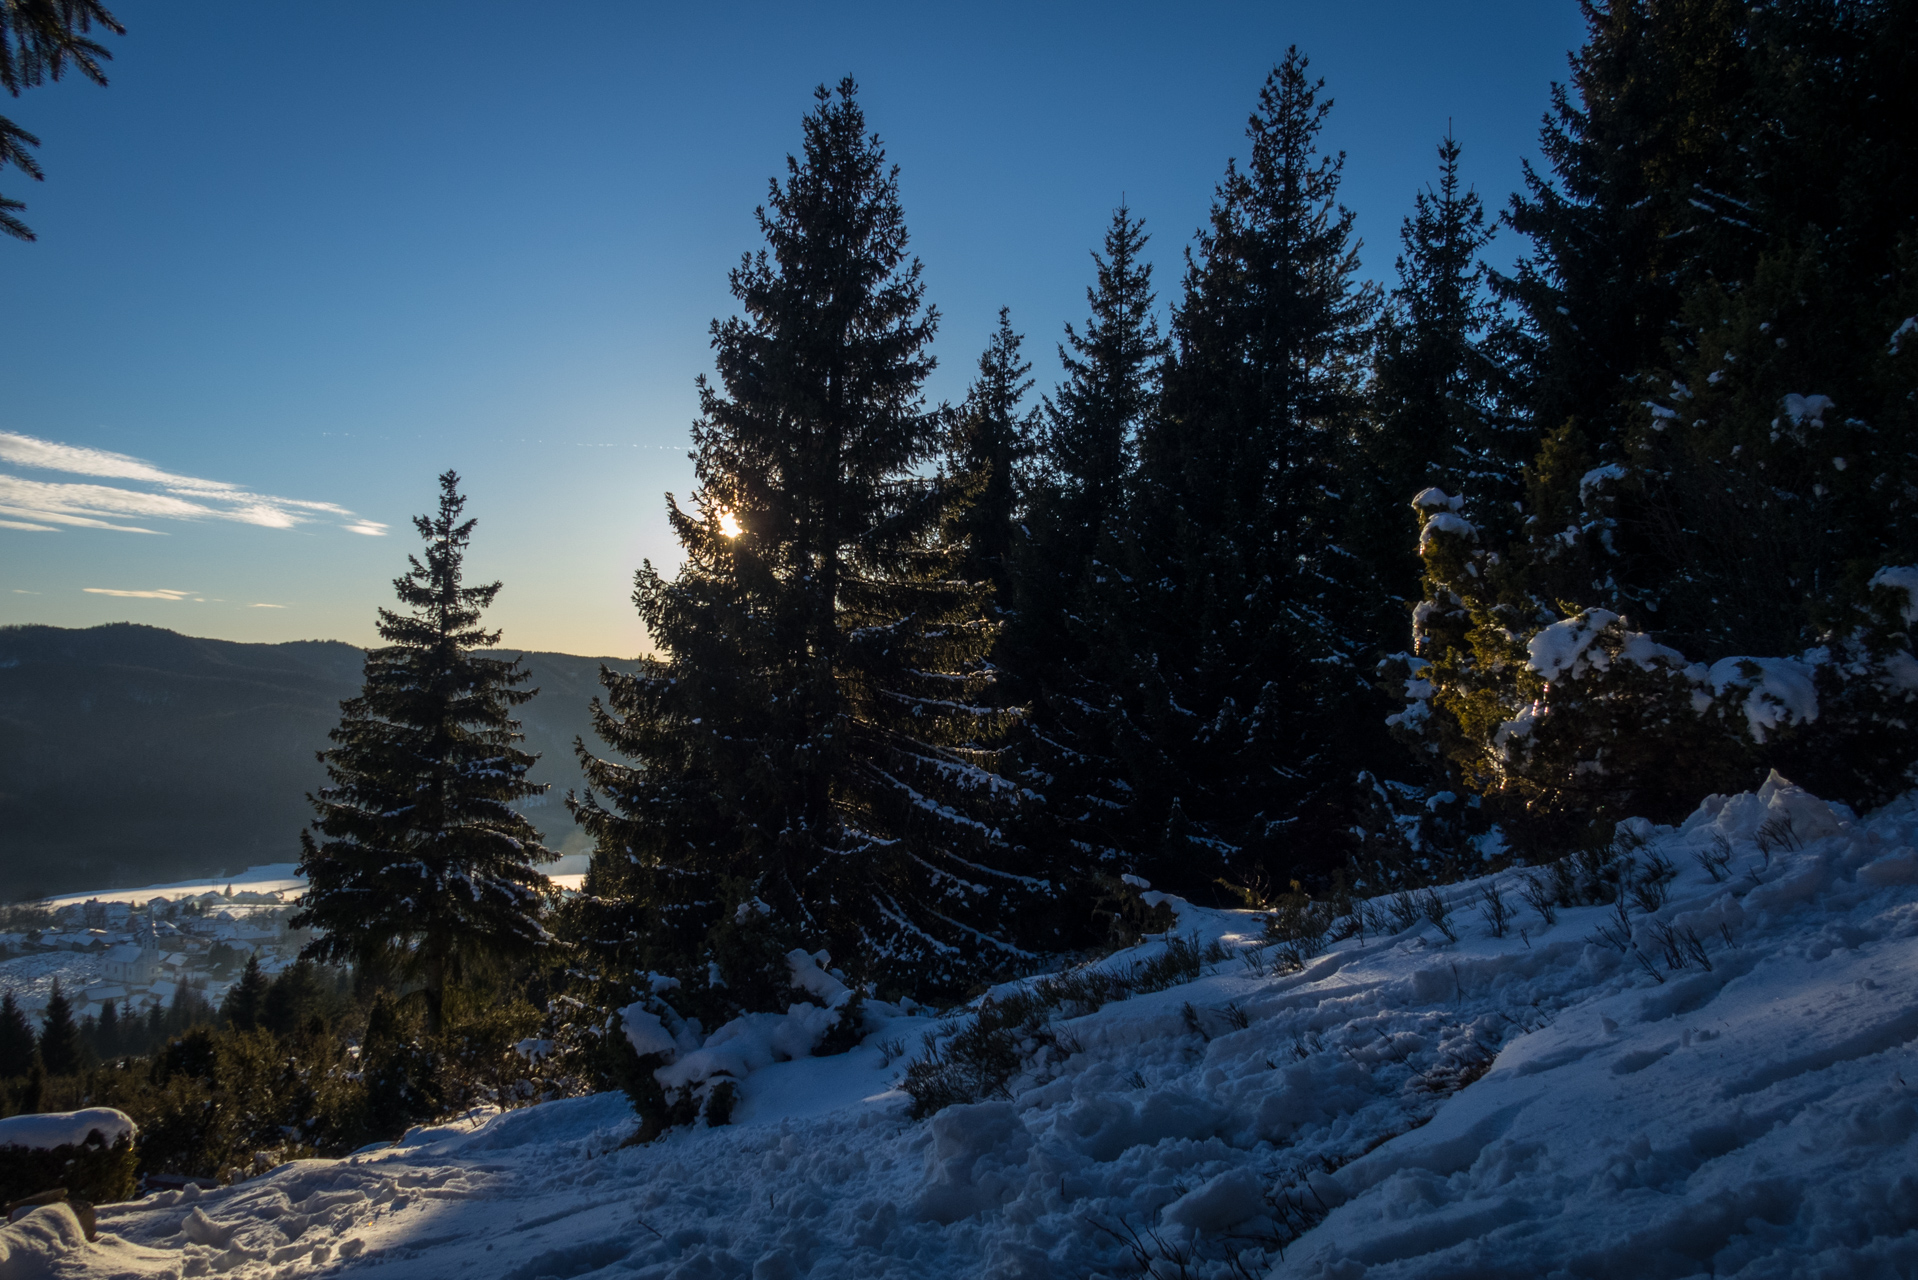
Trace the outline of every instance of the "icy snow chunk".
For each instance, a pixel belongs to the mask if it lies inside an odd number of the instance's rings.
[[[1740,688],[1749,690],[1742,706],[1753,739],[1760,744],[1767,742],[1769,734],[1784,726],[1818,720],[1819,706],[1810,664],[1797,659],[1783,658],[1728,657],[1712,664],[1705,678],[1715,694],[1722,696],[1729,690]]]
[[[1416,494],[1412,501],[1412,506],[1419,511],[1462,511],[1464,506],[1463,498],[1449,495],[1439,488],[1429,487]]]
[[[1857,879],[1874,888],[1890,887],[1896,885],[1918,883],[1918,853],[1909,848],[1903,848],[1877,859],[1860,868],[1857,873]]]
[[[1426,521],[1420,535],[1419,550],[1421,554],[1427,549],[1433,537],[1441,532],[1467,538],[1476,538],[1476,528],[1462,516],[1445,511],[1432,514]]]
[[[928,1158],[928,1181],[918,1205],[920,1217],[946,1225],[1000,1205],[1015,1192],[1021,1180],[1011,1175],[1024,1164],[1032,1143],[1016,1108],[1006,1101],[950,1106],[931,1120],[932,1143]]]
[[[1678,829],[1678,833],[1683,836],[1689,836],[1696,831],[1713,824],[1727,803],[1728,797],[1715,793],[1706,797],[1695,811],[1685,819]]]
[[[217,1223],[207,1216],[203,1209],[195,1206],[180,1224],[179,1232],[193,1243],[215,1248],[224,1248],[228,1246],[235,1232],[235,1228]]]
[[[1683,835],[1709,828],[1730,840],[1751,838],[1766,821],[1789,822],[1792,835],[1802,843],[1841,833],[1844,823],[1827,803],[1787,780],[1774,768],[1757,793],[1745,792],[1731,797],[1711,796],[1681,829]],[[1709,821],[1699,822],[1700,816],[1710,814]]]
[[[1169,1139],[1201,1139],[1215,1135],[1225,1115],[1217,1105],[1178,1092],[1162,1091],[1151,1094],[1138,1106],[1127,1100],[1103,1095],[1077,1099],[1057,1122],[1056,1133],[1094,1162],[1112,1162],[1126,1151],[1138,1146],[1154,1146]]]
[[[67,1145],[78,1145],[86,1142],[90,1134],[97,1132],[108,1146],[123,1136],[131,1140],[137,1135],[137,1128],[129,1116],[114,1108],[94,1107],[75,1111],[21,1115],[0,1120],[0,1147],[13,1146],[48,1150]]]
[[[1528,665],[1549,681],[1583,674],[1588,649],[1606,627],[1619,620],[1619,615],[1603,609],[1591,609],[1577,616],[1545,627],[1528,642]]]
[[[664,1054],[669,1062],[676,1055],[678,1046],[657,1015],[649,1011],[643,1002],[636,1002],[619,1010],[625,1036],[637,1054],[642,1057],[652,1054]]]
[[[1799,840],[1806,843],[1840,833],[1842,826],[1837,816],[1824,801],[1792,783],[1773,769],[1757,794],[1771,817],[1790,824],[1791,833]]]
[[[1165,1207],[1161,1216],[1164,1223],[1186,1227],[1196,1232],[1220,1233],[1263,1212],[1265,1207],[1263,1189],[1256,1174],[1251,1169],[1239,1168],[1219,1175]]]
[[[1918,623],[1918,566],[1886,566],[1877,571],[1867,585],[1872,588],[1885,587],[1904,590],[1906,600],[1900,611],[1901,618],[1907,624]]]

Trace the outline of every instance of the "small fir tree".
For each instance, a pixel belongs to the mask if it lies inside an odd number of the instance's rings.
[[[11,989],[0,995],[0,1079],[24,1078],[33,1070],[37,1062],[37,1049],[36,1040],[28,1019],[16,999]]]
[[[74,1019],[71,1004],[56,978],[52,987],[38,1039],[39,1056],[49,1076],[75,1076],[84,1066],[83,1045],[79,1028]]]
[[[228,1026],[241,1031],[251,1031],[259,1025],[265,999],[270,983],[261,970],[257,956],[249,956],[240,977],[228,991],[221,1003],[221,1018]]]
[[[482,957],[533,953],[551,941],[538,918],[545,881],[536,866],[554,857],[515,804],[545,790],[525,777],[536,758],[516,746],[523,738],[510,711],[534,697],[520,659],[483,656],[500,638],[478,624],[502,585],[463,586],[462,565],[476,521],[460,519],[465,505],[454,471],[441,475],[439,512],[414,520],[426,549],[393,584],[406,613],[380,609],[378,629],[387,646],[368,652],[362,695],[342,703],[342,721],[330,735],[336,746],[320,754],[332,784],[310,798],[319,816],[301,838],[301,872],[310,885],[292,925],[323,930],[301,956],[395,970],[421,981],[429,1034],[440,1031],[445,992],[467,963]]]
[[[741,314],[712,326],[720,385],[701,382],[692,509],[668,507],[687,560],[673,580],[645,566],[634,594],[658,655],[631,675],[605,672],[606,702],[593,708],[597,734],[632,764],[580,753],[591,789],[572,808],[597,845],[573,925],[608,977],[664,972],[680,984],[664,997],[713,1024],[743,1009],[783,1008],[792,998],[787,950],[825,948],[851,974],[889,991],[948,997],[1026,960],[1015,939],[1018,917],[1051,888],[1013,865],[997,812],[1011,788],[992,772],[1005,715],[990,708],[988,588],[958,576],[966,548],[939,536],[953,518],[954,489],[922,474],[945,440],[944,416],[922,403],[936,313],[924,305],[919,263],[910,259],[896,179],[846,79],[804,119],[804,147],[757,216],[769,245],[730,276]]]
[[[93,1045],[96,1056],[109,1059],[118,1056],[122,1050],[122,1038],[120,1032],[117,1007],[110,1000],[103,1003],[93,1028]]]

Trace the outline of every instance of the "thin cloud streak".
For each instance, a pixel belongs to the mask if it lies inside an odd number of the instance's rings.
[[[194,597],[195,592],[169,589],[141,590],[126,590],[93,587],[81,589],[85,593],[124,598],[153,599],[173,601],[180,601]]]
[[[234,484],[170,473],[130,456],[0,431],[0,464],[152,486],[144,489],[107,484],[37,481],[0,471],[0,527],[55,532],[59,525],[155,535],[159,531],[123,522],[129,520],[221,520],[283,530],[328,517],[338,517],[344,530],[366,536],[384,536],[387,525],[362,518],[338,504],[260,494]]]

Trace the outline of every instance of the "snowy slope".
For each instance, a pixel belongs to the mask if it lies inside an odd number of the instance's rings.
[[[737,1123],[620,1149],[633,1124],[624,1097],[609,1094],[468,1119],[344,1161],[302,1162],[187,1203],[176,1192],[101,1210],[102,1242],[88,1245],[49,1222],[0,1230],[0,1256],[31,1252],[61,1275],[503,1277],[965,1277],[1196,1276],[1909,1276],[1918,1270],[1918,1108],[1908,1081],[1918,1082],[1918,795],[1860,822],[1775,782],[1759,794],[1712,802],[1679,831],[1652,828],[1639,860],[1668,859],[1678,872],[1663,908],[1628,921],[1646,964],[1593,938],[1615,918],[1609,906],[1562,910],[1549,927],[1528,909],[1497,939],[1475,910],[1482,884],[1448,887],[1454,943],[1431,924],[1339,944],[1286,977],[1232,961],[1189,984],[1115,1003],[1062,1024],[1072,1056],[1015,1081],[1012,1095],[913,1121],[877,1042],[918,1036],[930,1021],[901,1022],[845,1056],[782,1062],[747,1077]],[[1180,907],[1180,930],[1238,945],[1259,936],[1254,916]],[[1661,926],[1703,947],[1675,970],[1660,955]],[[1693,856],[1730,847],[1722,883]]]

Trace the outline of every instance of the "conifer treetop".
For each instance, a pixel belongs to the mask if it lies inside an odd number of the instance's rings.
[[[1156,403],[1160,364],[1168,350],[1153,313],[1152,264],[1141,257],[1150,238],[1143,223],[1122,201],[1104,235],[1103,253],[1092,251],[1096,281],[1086,289],[1091,314],[1082,333],[1068,322],[1058,352],[1064,376],[1056,393],[1045,401],[1046,427],[1042,443],[1042,465],[1050,482],[1058,484],[1069,500],[1086,494],[1102,509],[1117,501],[1119,484],[1128,469],[1134,432]]]

